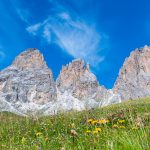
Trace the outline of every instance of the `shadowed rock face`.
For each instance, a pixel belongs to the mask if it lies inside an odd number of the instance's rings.
[[[56,100],[57,97],[56,92],[55,83],[53,79],[52,71],[49,69],[44,61],[43,57],[37,49],[28,49],[28,50],[20,54],[15,60],[12,65],[4,70],[0,73],[0,97],[9,102],[18,103],[27,103],[32,102],[38,104],[44,104],[50,101]]]
[[[126,59],[119,73],[119,75],[114,86],[114,92],[120,95],[122,100],[135,99],[137,98],[150,96],[150,47],[146,46],[145,47],[141,49],[137,49],[130,54],[129,58]]]

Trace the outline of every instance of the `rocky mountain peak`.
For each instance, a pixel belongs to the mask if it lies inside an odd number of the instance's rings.
[[[40,51],[36,49],[28,49],[22,53],[18,56],[17,56],[12,65],[8,67],[0,73],[0,99],[5,100],[3,101],[9,102],[15,104],[15,107],[19,107],[21,110],[23,102],[24,104],[29,106],[31,104],[37,104],[41,105],[47,103],[47,102],[56,100],[56,90],[55,83],[51,69],[48,68]],[[34,105],[33,108],[34,110]]]
[[[43,56],[38,49],[33,48],[29,48],[31,49],[28,49],[20,54],[20,55],[16,57],[15,61],[13,62],[13,66],[15,66],[22,70],[33,69],[40,69],[44,67],[45,69],[47,66],[44,60]]]
[[[93,95],[94,91],[96,91],[98,86],[98,82],[95,75],[90,71],[89,65],[86,65],[83,60],[79,59],[75,59],[77,60],[74,60],[70,63],[62,68],[61,72],[57,80],[57,86],[60,92],[61,91],[63,93],[66,91],[70,92],[76,97],[81,99],[86,96]]]
[[[150,51],[150,46],[145,45],[142,49],[144,51]]]
[[[100,86],[95,75],[90,71],[90,65],[85,63],[82,59],[75,59],[70,63],[62,67],[62,69],[55,83],[52,72],[47,66],[42,55],[39,50],[35,49],[29,49],[17,56],[13,64],[0,72],[0,104],[1,102],[0,111],[11,111],[20,114],[27,114],[29,110],[33,112],[37,111],[41,111],[45,114],[54,114],[60,111],[65,111],[74,109],[77,110],[89,109],[90,108],[108,105],[114,103],[118,103],[125,100],[138,98],[150,96],[150,46],[143,46],[145,47],[134,50],[126,60],[121,68],[113,89],[107,90],[104,86]]]
[[[126,59],[124,63],[122,68],[120,70],[119,75],[117,79],[114,87],[114,91],[119,94],[121,95],[122,100],[133,99],[139,98],[141,97],[145,97],[150,95],[150,47],[146,46],[142,47],[144,48],[136,49],[135,51],[131,52],[130,56]]]

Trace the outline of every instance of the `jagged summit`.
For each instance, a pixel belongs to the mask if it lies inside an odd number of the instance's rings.
[[[20,54],[20,55],[16,57],[15,61],[13,62],[13,66],[15,66],[21,69],[21,70],[30,69],[35,69],[33,68],[38,69],[38,68],[40,69],[44,67],[45,68],[47,68],[46,61],[45,63],[44,58],[43,56],[38,49],[34,48],[30,48],[28,49]]]
[[[95,75],[89,70],[89,66],[86,65],[82,59],[75,59],[77,60],[73,60],[69,65],[63,66],[63,67],[59,76],[58,77],[57,82],[57,86],[59,90],[63,93],[63,92],[67,91],[71,92],[74,96],[80,99],[84,98],[85,97],[89,97],[93,95],[96,91],[98,86],[98,82]]]
[[[123,66],[120,70],[119,74],[114,86],[112,90],[107,90],[104,86],[100,86],[95,75],[90,71],[90,65],[85,63],[82,59],[76,59],[67,65],[63,66],[57,79],[54,82],[52,71],[48,67],[45,62],[43,56],[40,51],[34,48],[28,49],[17,56],[13,64],[0,72],[0,111],[11,111],[22,115],[30,113],[35,114],[40,112],[46,115],[53,114],[57,113],[61,111],[80,110],[103,106],[111,104],[116,103],[129,99],[135,99],[141,97],[150,96],[150,46],[145,46],[142,48],[136,49],[135,51],[131,52],[130,56],[124,62]]]
[[[117,93],[121,95],[121,99],[123,100],[140,98],[141,97],[145,97],[150,96],[150,47],[148,46],[144,46],[144,47],[131,52],[130,55],[125,61],[122,68],[120,70],[119,75],[114,86],[114,90],[116,94]]]
[[[14,107],[17,107],[21,112],[25,104],[29,107],[26,111],[31,107],[31,111],[32,109],[34,110],[35,109],[34,105],[32,107],[31,104],[38,104],[41,105],[51,101],[54,101],[56,98],[56,90],[55,83],[54,81],[52,72],[47,66],[42,55],[39,50],[35,49],[29,49],[23,52],[18,56],[16,58],[12,65],[7,68],[1,72],[0,73],[0,99],[4,100],[5,101],[13,103]]]

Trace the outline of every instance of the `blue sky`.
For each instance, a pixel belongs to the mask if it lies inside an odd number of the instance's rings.
[[[108,88],[112,87],[117,77],[120,68],[124,62],[125,58],[129,56],[130,52],[136,48],[146,45],[150,45],[150,13],[149,8],[150,4],[150,0],[82,0],[18,0],[1,0],[0,3],[0,71],[9,65],[10,65],[16,56],[21,52],[30,47],[37,48],[42,52],[48,65],[52,70],[55,78],[57,77],[61,69],[62,65],[69,63],[73,58],[83,58],[86,62],[91,64],[91,69],[97,77],[100,83]]]

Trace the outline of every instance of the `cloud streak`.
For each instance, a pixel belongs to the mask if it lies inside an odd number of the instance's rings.
[[[70,12],[69,12],[64,8],[62,6],[60,7],[57,5],[55,13],[52,14],[54,15],[49,15],[49,17],[42,21],[27,27],[26,30],[31,34],[35,36],[40,36],[45,40],[46,40],[49,45],[53,42],[60,46],[61,49],[71,55],[72,57],[77,58],[81,58],[92,65],[93,66],[97,66],[100,62],[104,60],[105,57],[100,55],[100,53],[102,49],[102,45],[101,41],[103,37],[103,35],[98,33],[95,28],[94,25],[90,25],[83,21],[79,16],[75,15],[72,17]]]

